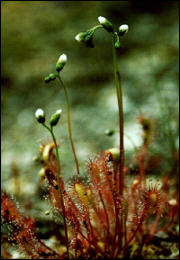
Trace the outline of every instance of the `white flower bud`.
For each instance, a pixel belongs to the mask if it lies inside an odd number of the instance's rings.
[[[59,57],[58,62],[60,62],[62,64],[66,64],[67,60],[67,55],[65,54],[63,54]]]
[[[62,113],[62,109],[60,109],[56,111],[57,112],[55,113],[60,115]]]
[[[94,29],[93,27],[92,29],[90,29],[84,32],[81,32],[75,36],[75,40],[79,42],[85,43],[86,47],[94,48],[92,47],[94,47],[93,42],[93,35],[95,30]]]
[[[100,24],[104,24],[106,22],[106,18],[101,16],[100,17],[99,15],[98,20]]]
[[[118,162],[120,157],[120,149],[118,148],[110,148],[112,149],[105,150],[105,154],[110,156],[109,159],[111,161]]]
[[[50,210],[48,210],[44,212],[45,215],[49,215],[50,214]]]
[[[105,17],[99,16],[98,19],[99,23],[109,32],[113,32],[113,26],[111,22],[107,19]]]
[[[67,56],[64,54],[62,54],[59,58],[56,65],[56,70],[59,72],[62,70],[67,61]]]
[[[35,115],[36,118],[39,123],[44,123],[45,121],[45,112],[41,109],[40,108],[36,110]]]
[[[122,24],[124,25],[119,26],[118,31],[119,36],[123,36],[124,34],[128,32],[129,28],[130,27],[126,24]]]
[[[105,135],[110,136],[112,136],[114,134],[114,130],[110,129],[106,129],[105,131]]]
[[[80,33],[76,35],[75,38],[76,41],[81,42],[82,40],[82,33]]]
[[[51,126],[55,126],[58,122],[60,118],[62,111],[60,108],[59,110],[58,110],[51,116],[50,120],[50,124]]]

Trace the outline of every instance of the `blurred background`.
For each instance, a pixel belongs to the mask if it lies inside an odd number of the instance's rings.
[[[161,160],[157,173],[162,174],[172,167],[174,154],[178,151],[178,139],[179,125],[178,121],[179,91],[178,73],[179,37],[179,6],[178,1],[163,1],[159,2],[141,1],[21,1],[1,1],[1,38],[2,42],[1,53],[1,62],[2,66],[1,75],[2,86],[1,97],[2,132],[1,136],[2,146],[1,150],[2,162],[1,166],[2,174],[2,188],[22,198],[34,199],[39,183],[38,171],[42,168],[32,160],[37,155],[39,145],[50,140],[50,134],[34,119],[34,114],[37,108],[45,109],[47,119],[60,107],[63,111],[61,119],[54,131],[61,145],[60,154],[64,178],[70,177],[75,170],[75,166],[67,131],[66,105],[63,91],[56,81],[49,84],[44,83],[44,77],[55,71],[55,65],[59,56],[64,53],[68,56],[68,61],[61,74],[63,80],[67,87],[71,106],[72,133],[80,164],[81,175],[85,175],[88,158],[101,151],[118,145],[118,111],[112,64],[111,38],[105,30],[99,30],[95,33],[94,42],[95,48],[87,48],[75,41],[75,37],[78,33],[86,30],[98,24],[97,16],[103,16],[109,19],[116,28],[122,24],[129,24],[129,31],[121,40],[122,47],[118,52],[118,63],[122,81],[124,108],[126,163],[128,164],[135,153],[134,144],[138,149],[142,143],[142,131],[137,118],[141,115],[151,120],[154,127],[153,139],[148,152],[151,156],[159,156]],[[109,137],[104,134],[106,129],[113,129],[116,133]],[[39,207],[43,212],[43,206],[35,202],[34,206]]]

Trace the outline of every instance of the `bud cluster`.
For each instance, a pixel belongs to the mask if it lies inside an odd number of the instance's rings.
[[[56,71],[59,72],[63,69],[67,61],[67,57],[66,54],[62,54],[62,56],[61,54],[56,64]],[[44,78],[44,80],[47,84],[48,83],[55,80],[58,75],[54,74],[55,73],[50,73],[49,75]]]
[[[52,73],[50,73],[49,76],[45,77],[45,79],[44,79],[46,83],[50,83],[48,82],[52,81],[56,79],[56,75]]]
[[[78,34],[75,36],[75,40],[79,42],[85,43],[86,47],[94,47],[93,40],[93,35],[96,29],[99,28],[103,28],[110,33],[113,33],[116,38],[115,44],[115,48],[120,48],[120,37],[127,33],[129,28],[127,24],[120,25],[117,31],[114,31],[114,27],[112,23],[106,18],[99,15],[98,20],[100,24],[84,32],[82,32]]]
[[[61,109],[60,109],[56,111],[51,117],[49,122],[51,127],[55,126],[55,124],[56,126],[60,118],[62,111]],[[39,108],[40,109],[37,109],[35,113],[35,117],[39,123],[44,124],[45,122],[45,114],[44,110],[43,110]]]

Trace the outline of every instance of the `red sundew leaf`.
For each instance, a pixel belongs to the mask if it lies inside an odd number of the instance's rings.
[[[104,188],[102,189],[101,189],[103,196],[104,197],[106,206],[108,210],[108,213],[110,217],[111,221],[114,221],[115,215],[114,205],[114,201],[112,196],[112,192],[109,190]]]
[[[64,194],[65,204],[65,208],[67,216],[67,218],[71,221],[75,221],[76,224],[81,225],[78,223],[83,223],[84,219],[81,213],[74,203],[70,196],[66,193]]]
[[[25,252],[27,256],[28,256],[32,259],[41,259],[43,256],[43,259],[59,259],[59,254],[58,254],[53,250],[48,247],[36,237],[32,230],[26,229],[23,230],[23,231],[19,233],[16,237],[16,240],[19,246],[21,246]],[[62,257],[60,258],[61,260],[62,258]]]
[[[93,184],[92,185],[97,191],[97,196],[99,199],[99,204],[97,208],[101,209],[97,211],[99,213],[97,213],[103,224],[105,232],[103,232],[108,234],[106,235],[109,235],[110,227],[110,222],[115,222],[115,200],[113,196],[112,185],[112,178],[109,178],[109,170],[107,164],[107,160],[105,156],[101,156],[103,157],[98,158],[94,161],[91,160],[90,163],[89,167]]]
[[[83,218],[84,216],[83,224],[88,234],[88,236],[91,236],[92,234],[92,228],[90,220],[90,215],[88,203],[87,194],[85,187],[82,185],[84,184],[76,183],[74,185],[74,194],[76,194],[77,201],[79,205],[79,206],[82,210]]]
[[[92,184],[88,189],[87,192],[87,196],[89,204],[90,214],[90,219],[92,219],[92,222],[95,227],[96,227],[96,231],[101,235],[104,229],[104,225],[102,221],[102,215],[101,213],[102,209],[102,205],[101,201],[99,197],[99,191],[97,189],[96,190]]]
[[[92,180],[95,184],[96,186],[97,184],[97,187],[100,182],[100,170],[97,164],[91,160],[89,164],[89,169],[91,176]]]
[[[111,192],[112,191],[113,181],[113,173],[112,175],[113,171],[112,170],[108,165],[107,157],[105,156],[104,155],[101,159],[101,169],[102,175],[103,173],[106,179],[106,183],[110,188]]]
[[[17,209],[16,205],[13,202],[3,191],[1,194],[1,215],[3,219],[4,222],[9,223],[15,223],[20,226],[23,226],[24,224],[24,216],[23,218]]]
[[[31,230],[27,229],[23,229],[23,231],[18,233],[15,238],[14,238],[18,245],[22,248],[23,248],[27,255],[32,257],[34,258],[39,256],[38,252],[35,249],[37,245],[34,240],[33,234]]]
[[[62,257],[53,250],[46,246],[43,242],[38,239],[34,233],[34,226],[35,220],[30,217],[25,216],[21,215],[21,214],[17,208],[16,204],[3,192],[1,194],[1,206],[2,206],[1,210],[1,214],[4,222],[8,223],[7,224],[12,226],[11,235],[10,233],[11,240],[15,242],[19,248],[24,250],[23,251],[25,252],[26,256],[30,257],[30,259],[39,259],[43,257],[43,259],[61,259]]]

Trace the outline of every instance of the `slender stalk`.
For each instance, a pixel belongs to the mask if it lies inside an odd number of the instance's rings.
[[[51,134],[55,147],[56,154],[57,168],[57,172],[58,188],[60,196],[61,203],[62,207],[63,215],[64,227],[66,243],[67,251],[67,255],[69,259],[69,251],[68,240],[67,227],[65,215],[65,211],[64,200],[61,188],[61,181],[60,183],[61,175],[60,159],[59,156],[58,149],[55,136],[53,131],[52,126],[50,129],[47,125],[43,124],[44,127],[48,129],[48,130]]]
[[[94,31],[99,28],[103,28],[103,26],[101,25],[96,25],[98,26],[95,26],[91,29],[94,30]]]
[[[66,102],[67,112],[67,113],[68,129],[70,141],[71,143],[72,149],[74,156],[76,166],[77,170],[78,179],[80,180],[80,173],[78,160],[77,158],[75,149],[73,141],[71,127],[70,112],[70,108],[68,95],[66,87],[62,80],[60,76],[59,75],[57,76],[60,82],[63,87],[65,95]]]
[[[120,149],[120,156],[119,160],[120,164],[119,173],[119,183],[118,181],[119,187],[119,195],[123,197],[124,179],[124,171],[123,173],[124,167],[124,125],[123,112],[123,108],[122,91],[120,74],[118,70],[117,59],[117,55],[115,45],[115,35],[113,32],[112,37],[112,44],[113,64],[114,74],[116,89],[118,103],[119,117],[119,129],[120,135],[119,139],[120,143],[119,145]],[[123,233],[127,234],[126,233],[126,222],[124,219],[124,217],[122,213],[120,217],[120,221],[117,222],[117,220],[116,220],[116,224],[114,240],[114,247],[116,243],[116,236],[118,235],[118,241],[120,249],[123,241],[122,236]],[[121,226],[120,231],[117,235],[117,227],[118,223]],[[122,209],[120,210],[124,210],[124,208],[123,201],[121,199],[121,205]]]
[[[115,45],[115,36],[113,33],[112,38],[112,44],[113,62],[114,73],[116,88],[118,102],[119,114],[119,121],[120,139],[120,167],[119,186],[119,192],[121,196],[123,194],[124,180],[123,172],[124,164],[124,127],[123,110],[122,91],[120,74],[118,70],[117,61],[117,57]]]

